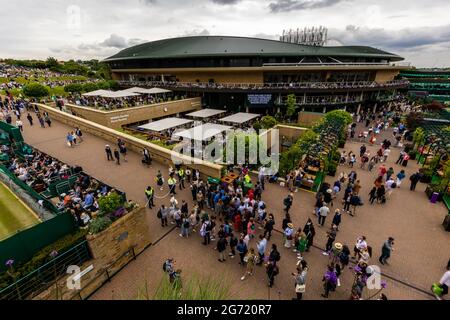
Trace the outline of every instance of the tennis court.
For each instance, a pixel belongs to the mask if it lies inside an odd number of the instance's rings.
[[[40,221],[34,212],[25,205],[2,183],[0,183],[0,240],[4,239],[16,233],[17,231],[25,229],[39,223]]]

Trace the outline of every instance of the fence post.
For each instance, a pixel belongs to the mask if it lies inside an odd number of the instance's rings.
[[[105,269],[105,272],[107,276],[107,281],[110,282],[111,280],[108,270],[109,269]]]
[[[136,260],[136,255],[134,249],[134,247],[131,247],[132,252],[133,256],[133,260]]]

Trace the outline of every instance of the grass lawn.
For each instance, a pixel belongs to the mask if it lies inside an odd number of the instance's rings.
[[[32,212],[18,200],[12,192],[2,183],[0,183],[0,240],[5,238],[15,233],[19,230],[27,228],[40,222],[40,221],[34,213]]]

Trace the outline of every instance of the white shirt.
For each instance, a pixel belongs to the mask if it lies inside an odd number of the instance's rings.
[[[329,213],[330,209],[328,207],[324,206],[319,209],[320,216],[322,216],[326,217]]]
[[[386,183],[387,190],[388,188],[389,190],[392,189],[392,185],[395,181],[393,179],[389,179]]]
[[[449,288],[450,286],[450,271],[446,271],[442,277],[439,282],[441,283],[439,284],[444,284],[448,286]]]

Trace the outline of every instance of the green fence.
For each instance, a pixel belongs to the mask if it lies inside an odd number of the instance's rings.
[[[57,214],[61,213],[61,210],[58,210],[54,204],[48,200],[46,199],[39,193],[29,186],[24,182],[19,179],[14,174],[9,171],[7,167],[1,164],[0,165],[0,171],[9,177],[12,181],[19,186],[27,193],[37,201],[42,200],[43,204],[44,207],[56,215]]]
[[[67,268],[72,265],[81,266],[86,261],[91,259],[89,248],[86,240],[83,241],[76,244],[50,261],[23,277],[17,280],[6,288],[0,289],[0,300],[16,300],[31,299],[50,286],[54,285],[57,279],[62,276],[67,275]]]
[[[76,224],[71,214],[67,213],[63,213],[51,219],[36,225],[28,229],[22,231],[0,242],[0,272],[6,271],[6,261],[13,259],[17,263],[24,263],[28,261],[40,250],[76,230]]]

